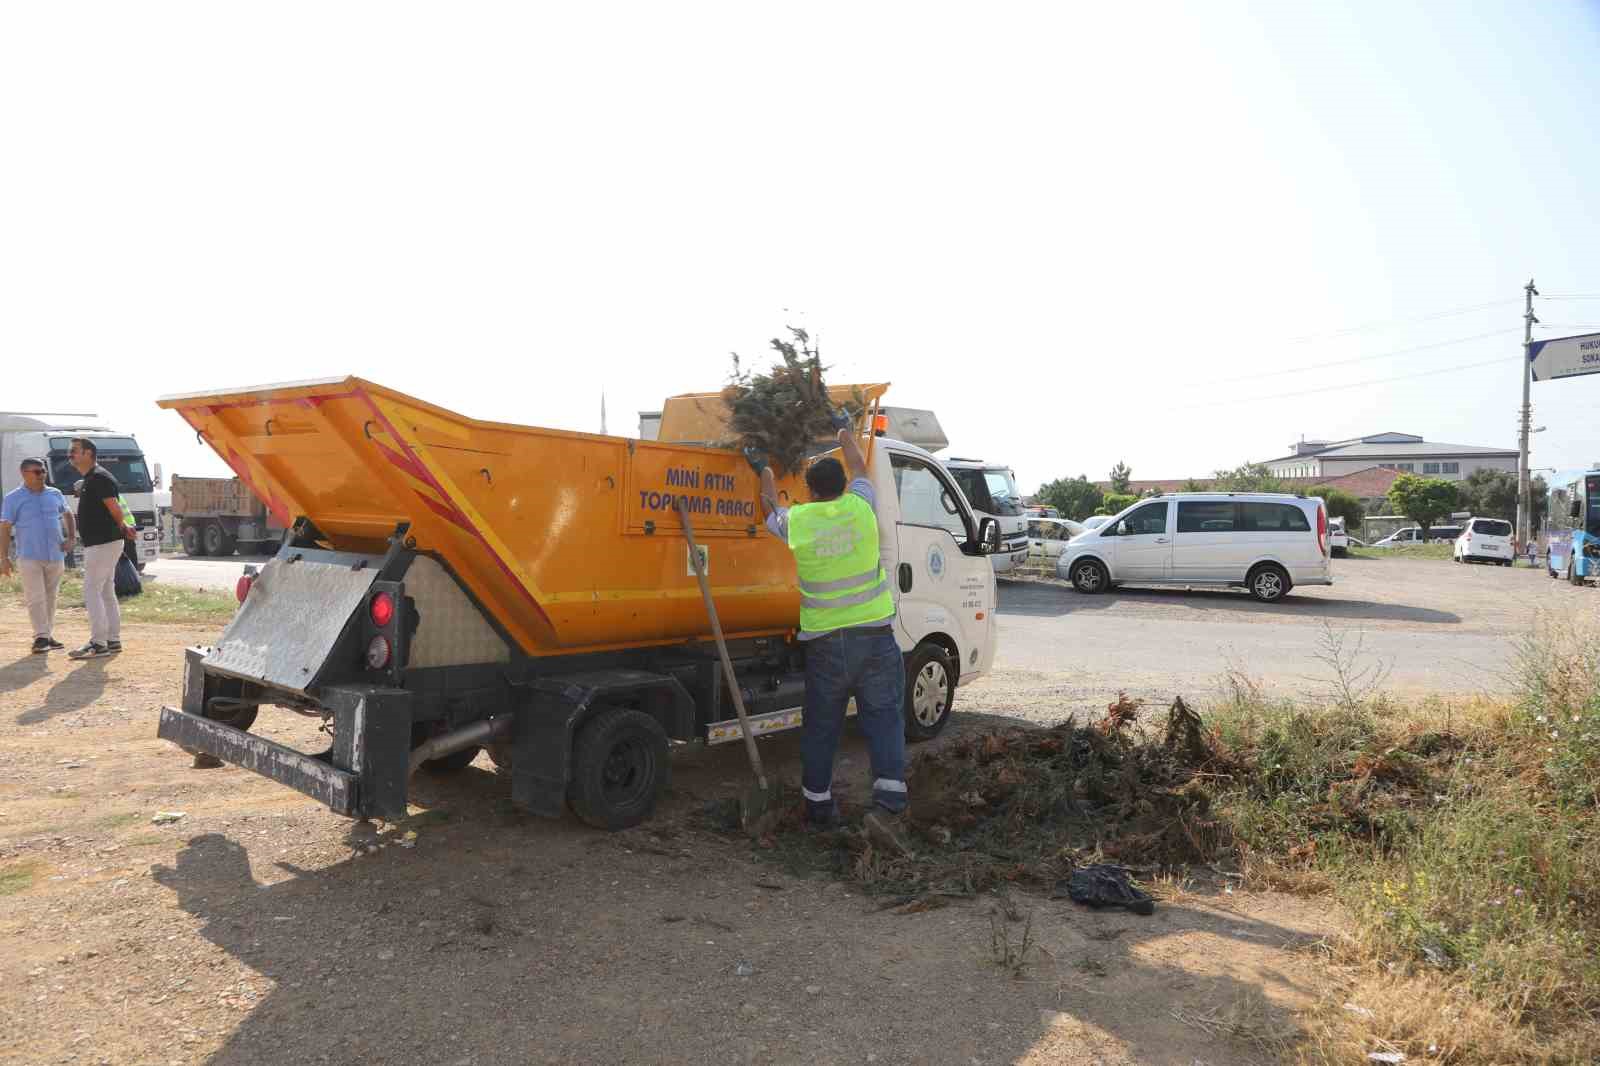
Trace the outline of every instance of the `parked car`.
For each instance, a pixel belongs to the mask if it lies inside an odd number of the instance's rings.
[[[1419,526],[1403,528],[1371,545],[1375,548],[1389,548],[1427,543],[1441,543],[1453,541],[1463,533],[1463,526],[1437,526],[1431,527],[1425,539]]]
[[[1298,584],[1332,584],[1327,512],[1323,500],[1280,494],[1178,493],[1138,502],[1096,529],[1084,532],[1070,542],[1058,560],[1057,573],[1082,593],[1100,593],[1124,583],[1208,587],[1243,587],[1261,602],[1277,602]]]
[[[1335,516],[1329,518],[1329,543],[1331,554],[1336,557],[1347,555],[1350,544],[1350,539],[1346,530],[1344,518]]]
[[[1071,539],[1086,530],[1084,525],[1067,519],[1048,517],[1029,518],[1028,525],[1029,548],[1028,559],[1030,565],[1053,564]]]
[[[1455,540],[1453,554],[1454,562],[1490,562],[1505,566],[1512,566],[1514,558],[1513,528],[1510,522],[1500,519],[1474,518],[1468,521],[1465,531]]]

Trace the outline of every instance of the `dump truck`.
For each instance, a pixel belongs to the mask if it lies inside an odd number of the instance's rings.
[[[197,477],[174,475],[171,480],[171,513],[177,525],[179,539],[186,553],[193,557],[233,555],[236,549],[244,554],[261,554],[274,550],[285,529],[276,523],[266,506],[239,477]]]
[[[213,645],[185,649],[181,704],[161,708],[157,734],[188,752],[254,770],[353,818],[403,817],[413,774],[461,769],[485,748],[519,808],[556,818],[569,808],[590,826],[619,830],[649,818],[667,780],[673,742],[717,744],[741,739],[678,507],[688,512],[753,732],[762,736],[801,724],[806,646],[797,637],[800,594],[790,549],[765,530],[757,477],[739,452],[714,445],[726,428],[715,394],[668,401],[664,440],[648,441],[474,420],[365,380],[351,377],[162,398],[225,461],[287,531],[275,557],[239,580],[240,608]],[[870,409],[857,421],[878,503],[882,564],[897,598],[894,626],[907,668],[905,727],[909,739],[931,738],[947,723],[957,689],[991,669],[996,649],[996,586],[988,556],[1000,547],[996,524],[976,517],[947,471],[922,449],[873,434]],[[329,751],[306,753],[249,732],[267,708],[318,716],[333,739]],[[887,385],[835,387],[835,403],[854,395],[877,401]],[[781,503],[806,499],[798,474],[779,482]]]

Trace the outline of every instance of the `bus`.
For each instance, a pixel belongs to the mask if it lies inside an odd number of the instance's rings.
[[[1572,584],[1581,585],[1600,573],[1600,468],[1555,478],[1550,487],[1547,523],[1547,568],[1551,578],[1565,578]]]

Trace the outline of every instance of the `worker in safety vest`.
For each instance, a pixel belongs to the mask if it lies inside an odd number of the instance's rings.
[[[802,784],[808,825],[822,829],[837,825],[839,814],[832,790],[833,765],[849,699],[855,697],[859,724],[867,738],[873,776],[872,807],[863,820],[870,837],[881,846],[909,855],[904,816],[909,799],[905,779],[904,662],[892,628],[895,611],[890,585],[880,563],[875,496],[857,440],[843,415],[834,415],[845,465],[831,456],[817,459],[804,474],[813,502],[778,508],[776,486],[771,470],[758,461],[768,531],[787,542],[796,557],[801,597],[799,640],[805,644],[806,679],[802,733]]]

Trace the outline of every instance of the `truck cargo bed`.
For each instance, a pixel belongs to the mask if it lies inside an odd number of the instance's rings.
[[[179,412],[286,528],[302,515],[315,525],[328,548],[380,554],[401,523],[418,550],[438,556],[527,655],[540,656],[706,638],[708,625],[673,501],[683,497],[708,558],[714,600],[730,638],[789,632],[798,622],[795,564],[787,547],[763,532],[757,479],[742,457],[728,449],[638,440],[474,420],[354,376],[162,398],[158,405]],[[780,487],[799,500],[804,489],[797,480]]]

